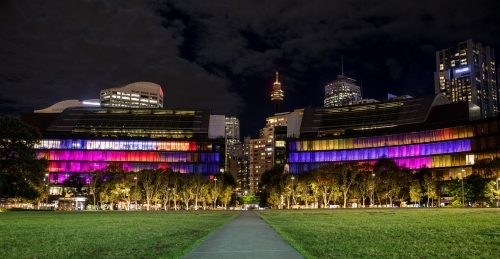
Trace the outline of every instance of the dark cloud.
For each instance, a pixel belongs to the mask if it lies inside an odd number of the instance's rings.
[[[344,73],[363,84],[365,98],[383,99],[388,92],[398,95],[407,94],[416,96],[434,93],[433,72],[435,68],[435,51],[452,46],[470,38],[493,47],[500,46],[500,17],[497,13],[498,5],[494,0],[477,3],[461,0],[451,2],[426,0],[418,1],[251,1],[187,1],[65,1],[61,2],[15,1],[1,1],[0,6],[0,84],[2,93],[0,114],[9,114],[23,110],[44,108],[59,100],[95,98],[99,90],[139,81],[149,81],[162,85],[167,107],[212,108],[215,113],[240,117],[244,135],[256,135],[265,122],[265,117],[272,114],[273,106],[269,99],[275,71],[280,71],[280,79],[286,96],[281,110],[286,111],[305,106],[323,106],[324,85],[333,80],[340,71],[340,54],[344,55]]]

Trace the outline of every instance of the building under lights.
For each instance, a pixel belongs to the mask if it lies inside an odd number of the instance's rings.
[[[102,107],[120,107],[143,108],[163,108],[163,92],[161,86],[150,82],[137,82],[119,87],[107,89],[100,91],[100,102]]]
[[[453,47],[441,50],[436,52],[436,71],[434,75],[435,93],[442,93],[453,102],[465,101],[469,101],[479,106],[481,110],[481,118],[497,116],[499,107],[497,80],[495,61],[494,49],[487,46],[482,46],[481,43],[475,42],[471,39],[459,43],[457,47]]]
[[[331,107],[348,105],[350,103],[362,99],[361,92],[361,87],[355,84],[356,80],[347,77],[343,75],[338,75],[337,80],[325,86],[324,107]]]
[[[476,170],[475,164],[478,160],[500,156],[500,117],[481,119],[479,107],[471,102],[451,103],[442,93],[431,96],[341,107],[317,108],[305,108],[302,114],[295,114],[293,120],[297,121],[292,126],[290,116],[287,131],[287,162],[290,173],[298,174],[332,162],[360,161],[373,163],[381,157],[393,158],[397,164],[413,169],[418,169],[424,166],[432,169],[435,179],[444,180],[460,177],[463,169],[468,175]]]
[[[259,189],[258,183],[260,182],[261,177],[264,172],[272,169],[276,165],[284,165],[286,162],[286,149],[287,127],[287,119],[290,112],[276,114],[276,115],[266,118],[266,126],[260,130],[260,138],[250,140],[250,156],[249,171],[250,175],[249,180],[249,191],[252,193],[257,193]]]
[[[109,163],[114,162],[122,164],[124,170],[132,172],[144,169],[170,169],[184,173],[195,173],[211,175],[223,172],[225,148],[225,115],[213,115],[210,110],[183,110],[151,109],[70,107],[59,113],[24,113],[20,116],[22,121],[39,128],[43,135],[41,142],[36,146],[38,157],[48,159],[49,163],[50,182],[56,185],[62,183],[70,174],[77,173],[84,174],[92,170],[104,170]],[[58,194],[57,187],[53,187],[53,194]]]

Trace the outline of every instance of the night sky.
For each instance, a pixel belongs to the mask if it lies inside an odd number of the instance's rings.
[[[258,137],[258,130],[265,125],[265,118],[274,114],[274,105],[269,101],[276,70],[286,96],[280,110],[286,111],[309,106],[323,106],[324,86],[341,73],[340,56],[344,57],[344,74],[363,84],[363,98],[385,99],[387,94],[421,96],[434,93],[435,52],[470,39],[500,50],[500,1],[401,1],[206,1],[11,1],[1,0],[0,6],[0,115],[19,117],[21,112],[45,108],[59,101],[69,99],[97,99],[100,90],[140,81],[152,82],[163,86],[165,108],[211,108],[214,114],[239,117],[241,125],[241,136]],[[495,57],[498,64],[500,52]]]

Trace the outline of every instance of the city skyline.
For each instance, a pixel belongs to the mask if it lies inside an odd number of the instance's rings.
[[[0,115],[19,117],[21,112],[43,109],[59,101],[70,99],[83,100],[97,98],[101,90],[143,81],[159,84],[163,87],[165,108],[193,108],[212,109],[213,113],[236,117],[240,120],[241,136],[257,137],[267,118],[274,114],[274,104],[268,99],[278,70],[285,97],[279,110],[286,113],[306,106],[323,107],[324,86],[334,81],[341,72],[340,59],[343,54],[345,76],[356,79],[363,88],[363,97],[383,100],[387,94],[421,96],[434,94],[435,52],[469,39],[497,49],[500,45],[500,18],[496,13],[496,1],[487,1],[472,5],[465,1],[455,1],[452,5],[427,1],[415,3],[357,1],[336,3],[314,1],[290,3],[286,1],[260,2],[248,1],[211,3],[203,1],[99,2],[44,3],[4,1],[0,5],[1,60],[0,85],[2,89]]]

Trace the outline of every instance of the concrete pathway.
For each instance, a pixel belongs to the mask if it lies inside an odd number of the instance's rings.
[[[272,228],[252,210],[248,211],[243,211],[231,221],[227,223],[201,243],[183,258],[187,259],[194,258],[216,258],[220,259],[229,258],[236,258],[240,259],[249,258],[257,258],[261,259],[270,258],[277,259],[284,258],[288,259],[305,258],[292,247]]]

